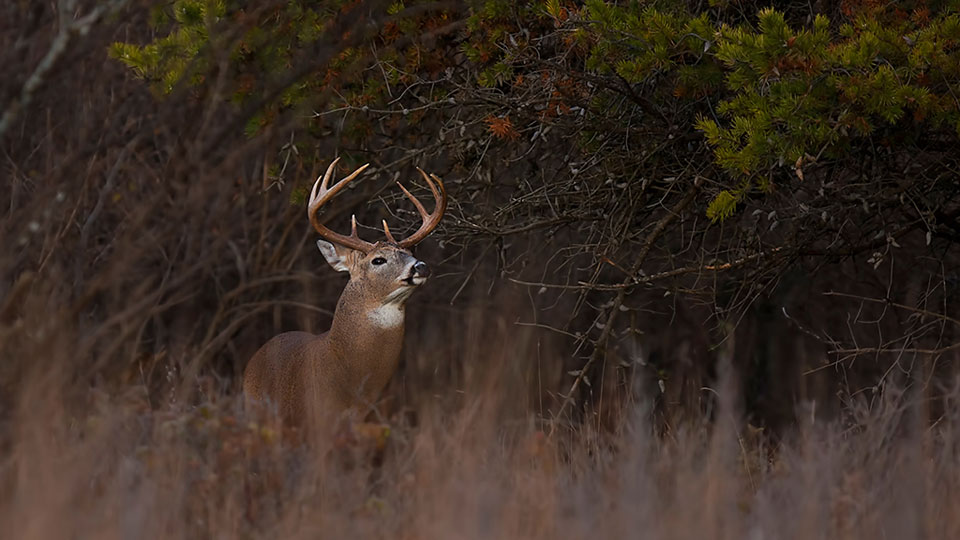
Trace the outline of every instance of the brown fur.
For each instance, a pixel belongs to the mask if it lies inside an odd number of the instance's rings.
[[[349,409],[365,415],[374,405],[397,368],[403,337],[403,303],[416,286],[408,284],[416,274],[414,267],[418,262],[409,251],[381,241],[369,254],[320,242],[336,250],[336,255],[321,245],[321,250],[335,269],[349,271],[351,277],[339,299],[330,331],[319,335],[302,332],[288,332],[275,336],[256,352],[246,367],[243,383],[244,394],[253,400],[270,402],[276,406],[286,422],[299,425],[312,423],[315,415],[337,415]],[[371,312],[388,303],[399,311],[399,324],[386,327],[371,318]],[[382,265],[372,265],[374,260],[381,257],[387,260]]]

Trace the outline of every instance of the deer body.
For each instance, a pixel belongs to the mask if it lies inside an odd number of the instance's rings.
[[[424,226],[410,238],[397,243],[384,223],[387,241],[370,244],[357,238],[355,220],[351,237],[336,235],[315,221],[316,209],[363,170],[365,166],[327,190],[326,186],[336,161],[328,168],[318,197],[315,184],[308,213],[317,230],[332,242],[318,240],[317,246],[334,270],[350,272],[350,280],[339,298],[330,331],[319,335],[303,332],[288,332],[275,336],[260,348],[249,361],[244,374],[243,393],[252,400],[273,402],[286,421],[295,424],[312,423],[315,415],[336,415],[351,409],[363,415],[373,406],[392,377],[398,365],[404,332],[405,303],[415,289],[425,282],[430,273],[426,264],[416,259],[407,248],[425,237],[439,221],[445,208],[446,196],[439,178],[431,177],[439,186],[439,193],[428,176],[421,171],[437,200],[437,209],[429,216],[419,202],[404,189],[424,217]]]
[[[288,419],[303,419],[308,413],[306,405],[310,400],[323,410],[340,411],[353,407],[368,407],[373,405],[397,368],[403,339],[403,312],[401,307],[399,323],[389,327],[381,327],[369,318],[345,311],[339,305],[330,331],[317,335],[305,332],[288,332],[278,335],[266,343],[251,359],[244,376],[244,394],[258,400],[271,399],[276,402],[282,416]]]

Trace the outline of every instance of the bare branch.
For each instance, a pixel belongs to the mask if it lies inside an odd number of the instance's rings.
[[[10,128],[20,112],[30,104],[36,92],[46,81],[46,77],[61,58],[67,51],[75,37],[87,35],[90,31],[104,16],[116,12],[124,6],[130,0],[106,0],[93,9],[90,13],[78,18],[72,18],[72,12],[77,0],[61,0],[59,4],[60,18],[60,27],[47,52],[24,82],[18,95],[6,107],[0,119],[0,138]]]

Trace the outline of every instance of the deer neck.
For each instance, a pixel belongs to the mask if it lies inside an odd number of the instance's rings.
[[[347,285],[338,302],[328,339],[329,347],[350,385],[363,390],[363,394],[378,394],[393,375],[398,364],[404,329],[404,302],[384,302],[369,297],[362,287],[351,281]]]

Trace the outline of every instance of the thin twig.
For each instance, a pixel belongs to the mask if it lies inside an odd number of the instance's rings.
[[[899,308],[951,322],[960,326],[960,320],[941,314],[891,301],[887,299],[883,299],[868,297],[846,293],[830,291],[822,293],[825,296],[835,296],[849,298],[868,302],[879,303]]]
[[[75,0],[66,0],[60,3],[60,27],[47,52],[37,64],[34,70],[24,82],[19,93],[6,107],[0,120],[0,138],[10,128],[20,112],[30,104],[36,92],[46,81],[47,76],[60,59],[68,50],[74,36],[78,35],[83,36],[89,33],[92,27],[104,16],[117,11],[126,4],[129,0],[114,0],[102,3],[85,16],[75,19],[70,18],[72,10],[75,4]]]
[[[542,287],[553,289],[615,291],[660,280],[685,274],[705,272],[721,272],[742,266],[750,262],[782,252],[782,246],[773,249],[749,255],[731,262],[715,265],[689,266],[638,278],[619,284],[597,284],[581,281],[576,285],[552,284],[548,283],[530,282],[512,278],[508,278],[511,282],[522,285]]]
[[[551,423],[549,435],[554,433],[557,420],[561,418],[572,400],[574,395],[591,367],[606,349],[606,343],[612,331],[615,320],[625,297],[627,288],[622,286],[610,307],[601,334],[595,343],[594,349],[590,357],[580,370],[567,393],[563,397],[561,406]],[[624,281],[624,285],[628,284],[639,271],[646,258],[656,241],[670,223],[678,217],[681,213],[696,197],[704,180],[702,176],[698,175],[684,197],[659,220],[646,238],[630,271],[629,275]]]

